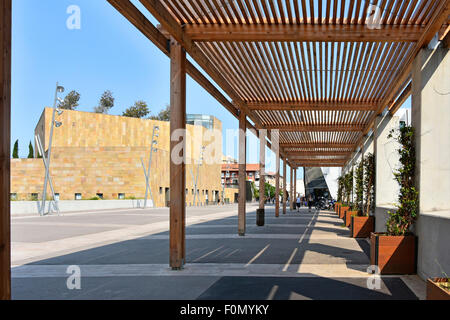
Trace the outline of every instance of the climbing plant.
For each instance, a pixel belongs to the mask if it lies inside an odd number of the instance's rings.
[[[369,216],[374,207],[374,197],[375,193],[374,189],[375,183],[375,163],[374,154],[370,153],[364,157],[364,193],[365,197],[364,202],[364,208],[363,215]]]
[[[386,224],[388,234],[394,236],[402,236],[408,234],[417,217],[418,199],[418,192],[415,186],[415,167],[416,161],[415,148],[415,144],[414,140],[415,136],[414,127],[405,125],[398,130],[392,130],[387,138],[392,138],[400,144],[400,148],[398,150],[400,166],[394,173],[395,179],[400,184],[399,200],[398,198],[397,210],[394,212],[389,212],[389,218]]]
[[[353,169],[347,173],[344,177],[344,187],[345,201],[348,206],[351,206],[351,200],[350,196],[353,188]]]
[[[358,165],[356,167],[355,173],[356,191],[356,201],[355,205],[359,216],[363,214],[363,204],[364,184],[364,165],[363,161],[360,161]]]
[[[342,202],[343,194],[343,190],[344,186],[343,185],[344,177],[342,176],[341,175],[338,179],[338,187],[337,198],[337,202],[341,203]]]

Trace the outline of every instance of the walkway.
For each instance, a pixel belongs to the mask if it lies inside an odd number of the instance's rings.
[[[186,235],[187,265],[183,271],[171,271],[168,267],[168,209],[141,211],[113,211],[40,218],[13,218],[13,299],[297,299],[418,299],[411,289],[419,283],[419,293],[422,288],[417,277],[383,277],[379,291],[367,289],[369,243],[365,240],[350,239],[348,229],[342,226],[342,221],[332,212],[310,212],[304,209],[275,218],[273,206],[267,209],[265,227],[256,227],[254,204],[248,206],[247,223],[247,236],[237,237],[237,214],[236,205],[218,207],[189,208]],[[80,265],[82,290],[68,290],[66,286],[67,277],[66,270],[69,265]]]

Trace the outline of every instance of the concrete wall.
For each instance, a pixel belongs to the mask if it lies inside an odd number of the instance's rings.
[[[444,277],[443,271],[450,277],[450,122],[450,58],[449,49],[440,46],[436,49],[422,49],[414,62],[412,72],[412,124],[416,130],[416,184],[419,191],[419,217],[415,228],[418,239],[418,273],[422,278],[433,277]]]
[[[388,138],[389,132],[393,129],[399,129],[399,117],[391,117],[389,114],[377,117],[375,125],[374,136],[375,168],[376,172],[375,191],[375,232],[386,232],[386,221],[388,217],[388,210],[395,210],[395,205],[398,201],[399,185],[394,179],[394,171],[399,167],[399,156],[397,151],[399,147],[398,143],[392,139]]]
[[[98,200],[74,201],[76,200],[68,201],[59,201],[58,204],[61,213],[67,212],[84,211],[96,210],[119,209],[142,208],[143,206],[144,200],[140,199],[134,200]],[[13,216],[31,214],[39,214],[41,206],[41,202],[35,201],[11,201],[11,213]],[[46,202],[46,212],[49,212],[49,206],[51,206],[52,212],[56,212],[53,204]],[[151,200],[148,204],[148,208],[152,206]]]

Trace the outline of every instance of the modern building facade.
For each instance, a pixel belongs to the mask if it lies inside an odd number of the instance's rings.
[[[170,132],[169,122],[75,111],[64,110],[57,120],[63,124],[54,130],[52,148],[50,173],[57,197],[61,200],[83,200],[97,197],[101,199],[144,199],[146,184],[143,165],[148,169],[152,132],[155,127],[159,127],[159,135],[152,158],[150,173],[150,184],[155,206],[167,206],[170,200],[169,164]],[[197,188],[196,203],[217,202],[222,189],[220,177],[221,172],[222,138],[204,134],[207,130],[216,129],[222,131],[221,121],[211,116],[213,126],[207,128],[201,125],[187,125],[186,156],[188,163],[186,167],[186,205],[194,205],[194,181],[197,180]],[[44,168],[43,159],[11,159],[11,198],[15,200],[34,200],[42,198],[44,179]],[[51,122],[53,109],[45,108],[35,130],[44,145],[44,150],[48,150]],[[215,150],[213,154],[205,155],[218,161],[205,161],[199,166],[203,146],[216,146],[205,151]],[[51,194],[48,188],[47,195]]]

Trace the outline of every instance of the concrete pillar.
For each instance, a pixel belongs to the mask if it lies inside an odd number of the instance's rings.
[[[399,164],[398,148],[400,147],[398,143],[392,139],[388,139],[389,132],[393,129],[399,129],[399,118],[390,116],[388,112],[385,116],[381,115],[376,118],[374,128],[374,143],[375,165],[376,174],[375,183],[375,232],[386,232],[386,222],[389,216],[387,212],[394,209],[398,201],[399,184],[394,179],[394,170],[398,168]]]
[[[267,130],[259,130],[260,148],[260,170],[259,191],[259,209],[260,209],[264,210],[265,204],[265,152],[266,142]]]
[[[171,39],[170,44],[171,48],[170,52],[171,62],[170,72],[171,76],[170,82],[171,86],[170,109],[171,113],[170,122],[171,141],[170,142],[171,157],[170,164],[170,266],[174,269],[178,269],[182,268],[185,262],[185,181],[186,133],[186,56],[184,48],[173,39]]]
[[[415,232],[418,237],[418,273],[422,278],[435,277],[444,277],[443,271],[450,276],[450,203],[449,199],[450,191],[450,83],[450,56],[449,49],[442,44],[435,49],[422,49],[414,61],[412,69],[412,124],[415,129],[416,153],[416,186],[419,192],[419,216],[415,228]]]
[[[239,178],[239,200],[238,207],[238,234],[241,236],[245,236],[246,228],[246,117],[245,113],[241,111],[239,118]]]
[[[0,300],[7,300],[11,299],[11,244],[10,221],[10,160],[11,110],[11,0],[5,0],[0,2],[0,101]]]

